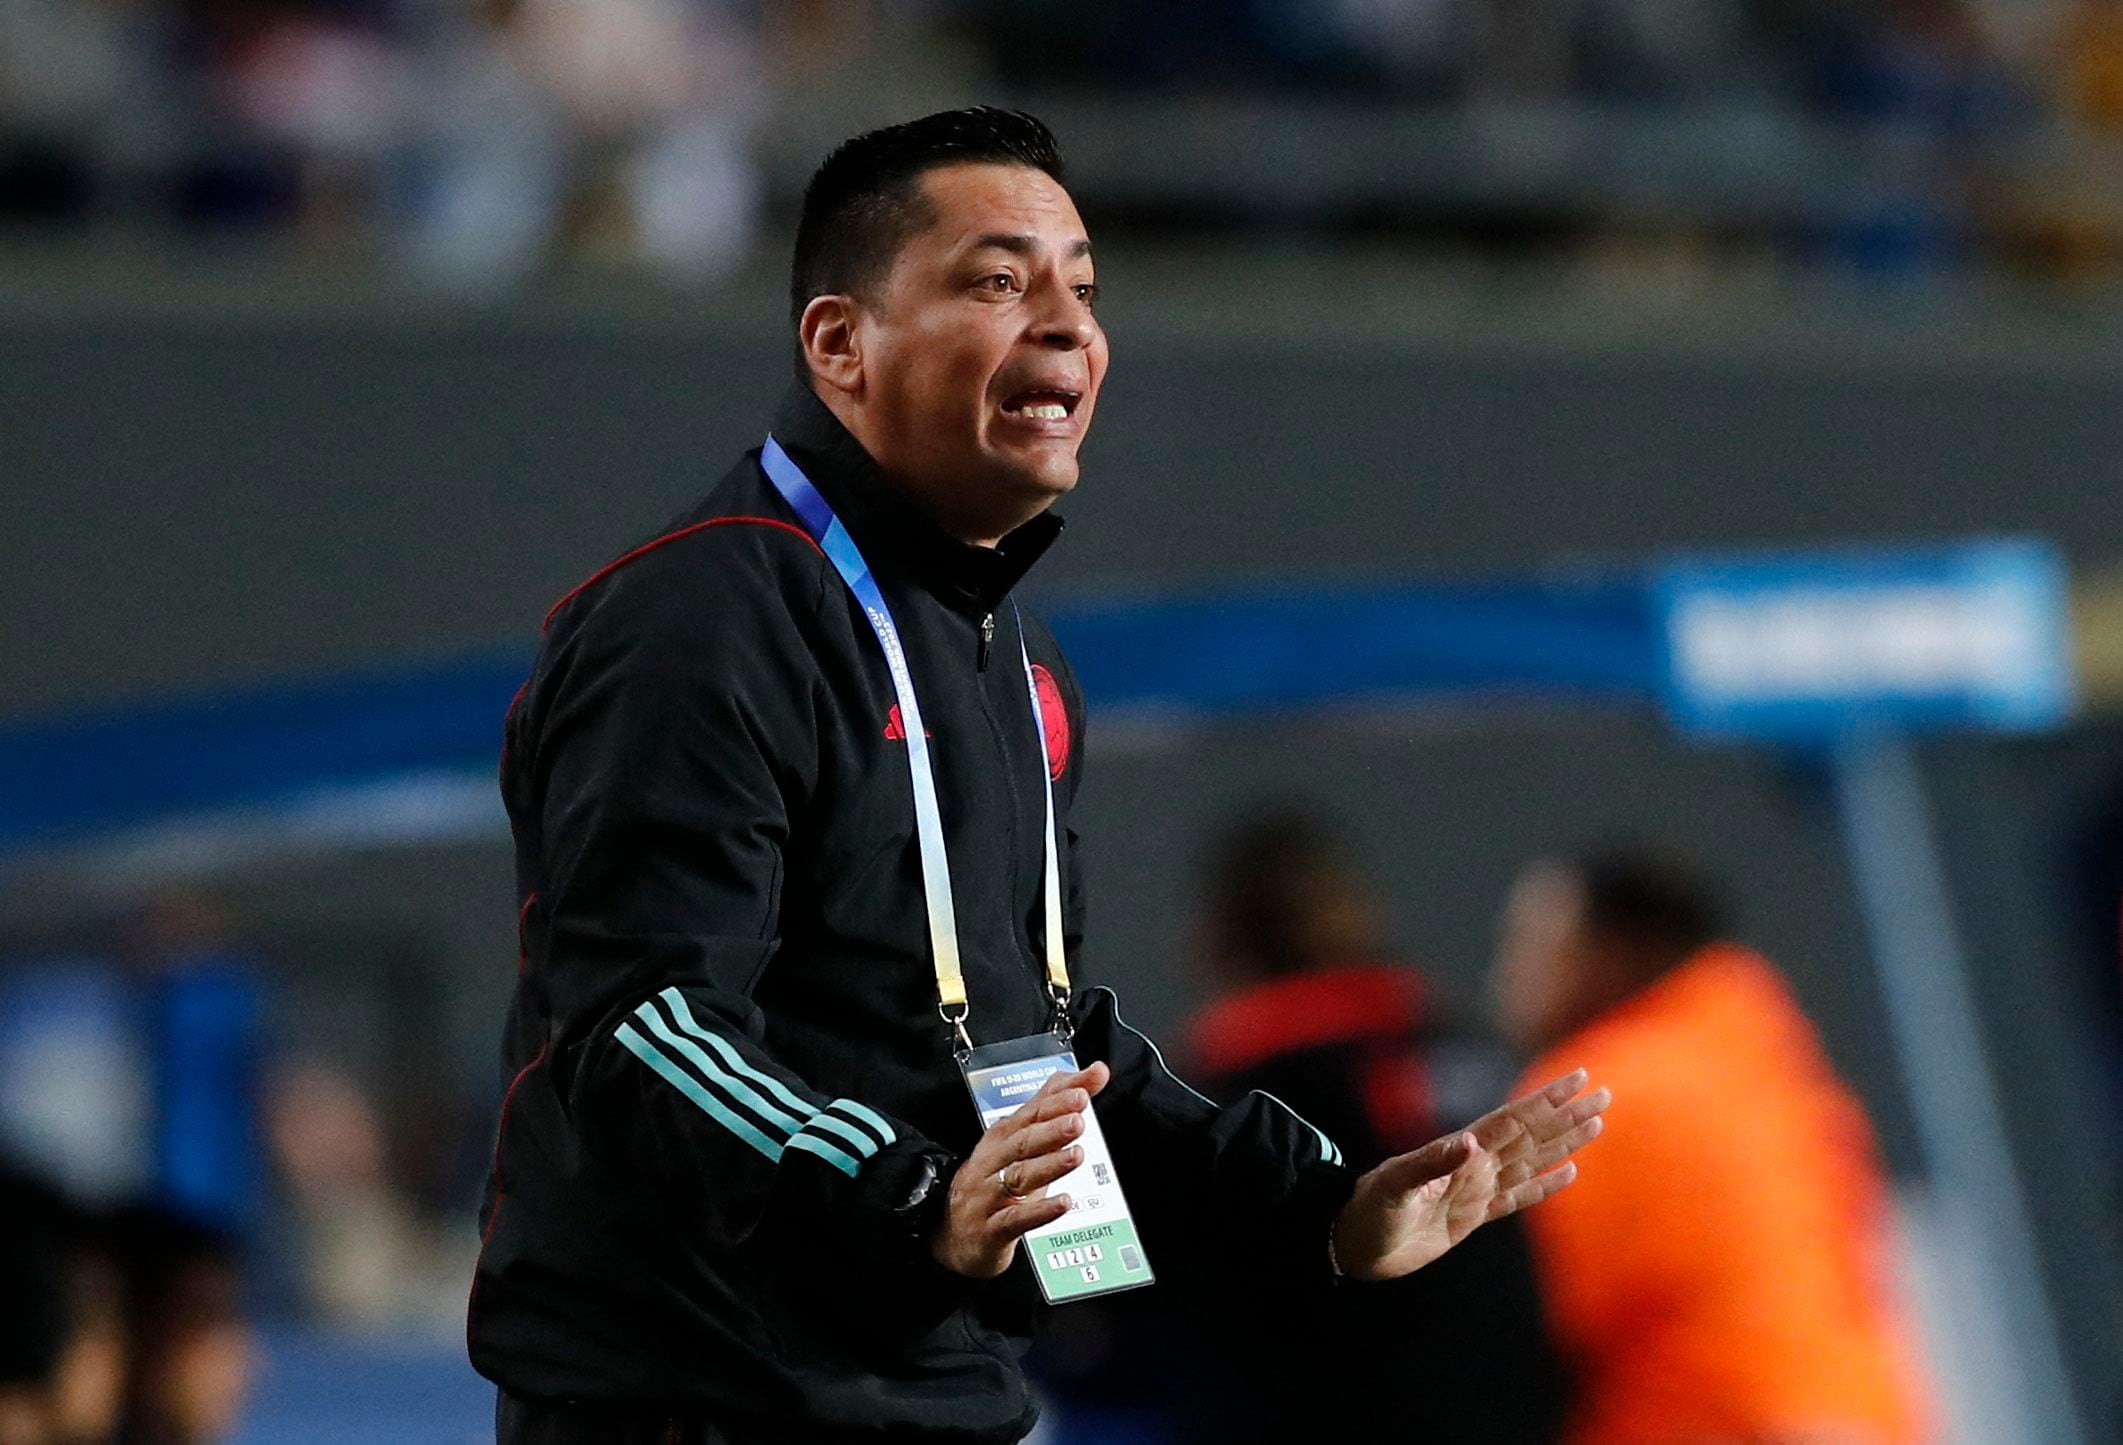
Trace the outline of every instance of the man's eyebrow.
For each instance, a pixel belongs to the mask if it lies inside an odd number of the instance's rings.
[[[999,249],[1016,255],[1030,257],[1038,251],[1038,239],[1029,234],[992,232],[979,235],[974,241],[970,250]],[[1092,254],[1091,242],[1086,238],[1079,238],[1068,247],[1064,259],[1073,260],[1088,257]]]
[[[1030,256],[1037,248],[1035,237],[1027,234],[990,232],[978,236],[970,249],[976,250],[997,249],[1023,256]]]

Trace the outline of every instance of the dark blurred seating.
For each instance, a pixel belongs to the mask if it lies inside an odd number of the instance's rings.
[[[1249,224],[1374,231],[1422,246],[1577,248],[1606,239],[1767,244],[1796,259],[1889,277],[2002,260],[2081,280],[2115,273],[2123,205],[2110,186],[2056,182],[2083,138],[2116,134],[2116,0],[2046,0],[2004,11],[1959,0],[1725,0],[1682,6],[1633,0],[1185,0],[1153,6],[1044,0],[934,0],[918,6],[767,0],[23,0],[0,14],[0,227],[37,234],[170,233],[267,241],[298,255],[394,267],[459,290],[495,290],[555,266],[637,270],[685,281],[718,275],[751,253],[763,209],[788,199],[779,146],[831,100],[873,118],[944,90],[1021,99],[1113,97],[1149,104],[1161,119],[1135,142],[1149,152],[1184,145],[1207,103],[1239,104],[1303,123],[1324,108],[1362,116],[1374,192],[1328,187],[1298,215],[1269,195],[1259,207],[1176,195],[1151,203],[1142,158],[1107,146],[1085,192],[1123,224]],[[1675,177],[1690,204],[1649,203],[1632,171]],[[1705,157],[1647,161],[1685,132],[1712,137]],[[1565,169],[1526,194],[1527,148]]]

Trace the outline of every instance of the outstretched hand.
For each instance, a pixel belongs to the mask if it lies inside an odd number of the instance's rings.
[[[1363,1176],[1338,1217],[1334,1233],[1335,1258],[1344,1273],[1361,1281],[1395,1279],[1436,1260],[1482,1225],[1538,1203],[1568,1185],[1577,1173],[1570,1156],[1599,1135],[1611,1096],[1605,1088],[1585,1092],[1590,1077],[1580,1069],[1486,1115],[1466,1129],[1389,1160]]]

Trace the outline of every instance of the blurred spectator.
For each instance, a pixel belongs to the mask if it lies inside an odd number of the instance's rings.
[[[122,976],[107,958],[97,955],[63,955],[12,964],[0,978],[0,1014],[9,1024],[0,1034],[0,1148],[90,1204],[111,1206],[148,1188],[154,1172],[150,1143],[151,1087],[145,1049],[133,1025],[133,1000]]]
[[[252,1379],[254,1346],[241,1306],[241,1273],[235,1240],[222,1232],[166,1210],[146,1208],[123,1212],[113,1225],[112,1242],[122,1271],[128,1353],[124,1414],[118,1437],[119,1445],[202,1445],[226,1437],[236,1425]]]
[[[2084,121],[2094,131],[2111,136],[2123,133],[2123,0],[2082,0],[2067,16],[2063,68],[2067,112]]]
[[[0,1009],[11,1021],[0,1041],[0,1142],[89,1205],[106,1208],[142,1201],[159,1203],[239,1232],[252,1224],[263,1195],[264,1167],[258,1124],[259,1071],[265,1026],[263,993],[255,970],[212,907],[195,898],[172,894],[147,906],[108,953],[67,956],[12,968],[0,980]]]
[[[1887,3],[1847,6],[1822,27],[1812,66],[1816,100],[1827,117],[1868,126],[1867,159],[1902,158],[1905,164],[1866,166],[1872,176],[1847,194],[1843,214],[1830,218],[1826,239],[1832,257],[1874,273],[1909,274],[1935,271],[1964,260],[1976,244],[1975,209],[1983,178],[1978,145],[1993,140],[2027,115],[2031,102],[1996,43],[1979,8],[1962,0],[1891,0]]]
[[[1430,244],[1496,236],[1553,243],[1619,226],[1714,242],[1732,230],[1880,276],[1931,273],[2003,246],[2067,277],[2110,274],[2118,256],[2116,188],[2087,178],[2075,134],[2115,133],[2123,0],[2044,0],[2014,8],[1968,0],[1337,0],[893,0],[158,0],[9,0],[0,6],[0,222],[163,222],[295,241],[300,252],[401,259],[425,278],[461,290],[496,290],[565,264],[645,269],[680,282],[715,276],[749,254],[768,198],[760,134],[775,115],[825,106],[871,114],[920,106],[941,92],[1130,91],[1167,107],[1172,135],[1186,134],[1190,97],[1281,98],[1297,116],[1331,104],[1421,104],[1429,138],[1404,156],[1383,144],[1375,195],[1357,191],[1310,214],[1149,201],[1117,176],[1122,224],[1300,223],[1325,229],[1379,225]],[[1730,175],[1616,116],[1628,108],[1684,106],[1683,122],[1728,140]],[[1643,163],[1651,177],[1681,172],[1709,214],[1655,211],[1614,177]],[[1411,207],[1398,168],[1467,145],[1466,175],[1428,177],[1442,191]],[[2047,68],[2032,61],[2037,33],[2063,36]],[[1732,194],[1768,181],[1768,211]],[[1553,154],[1546,179],[1522,162]]]
[[[352,1075],[318,1060],[281,1055],[263,970],[217,907],[197,896],[175,892],[153,900],[97,945],[0,970],[0,1151],[49,1177],[73,1199],[120,1222],[112,1231],[86,1230],[75,1287],[82,1318],[91,1325],[61,1373],[84,1420],[107,1414],[123,1364],[117,1345],[121,1274],[137,1275],[151,1261],[129,1238],[145,1232],[190,1249],[203,1264],[167,1288],[197,1304],[211,1276],[272,1309],[340,1325],[458,1331],[477,1237],[463,1224],[483,1170],[491,1120],[462,1099],[439,1099],[387,1130],[380,1110]],[[229,1359],[223,1334],[200,1348]],[[108,1438],[109,1422],[79,1435]]]
[[[266,1001],[260,973],[218,906],[191,895],[171,892],[154,900],[134,920],[122,952],[138,991],[138,1025],[148,1058],[153,1102],[151,1144],[157,1170],[151,1201],[238,1235],[255,1223],[266,1179],[259,1105],[267,1034]]]
[[[1527,1080],[1583,1065],[1610,1082],[1616,1098],[1606,1135],[1588,1151],[1577,1184],[1526,1216],[1548,1314],[1576,1383],[1568,1439],[1575,1445],[1676,1445],[1680,1442],[1914,1442],[1928,1437],[1911,1342],[1899,1319],[1887,1256],[1888,1194],[1865,1113],[1828,1064],[1812,1027],[1769,962],[1728,940],[1724,911],[1710,886],[1687,868],[1643,853],[1617,852],[1531,867],[1514,887],[1506,912],[1495,977],[1503,1019],[1520,1043],[1543,1052]],[[1738,1081],[1706,1114],[1708,1080]]]
[[[1746,0],[1699,0],[1680,6],[1665,0],[1579,0],[1572,6],[1571,29],[1585,89],[1592,94],[1626,101],[1655,102],[1725,96],[1748,100],[1764,88],[1765,57],[1756,31],[1758,16]]]
[[[1563,1385],[1544,1331],[1524,1236],[1513,1219],[1484,1229],[1451,1255],[1399,1282],[1346,1287],[1315,1303],[1263,1298],[1241,1269],[1195,1294],[1154,1289],[1106,1305],[1104,1318],[1072,1306],[1051,1320],[1081,1375],[1069,1385],[1081,1400],[1131,1390],[1164,1438],[1197,1442],[1394,1439],[1414,1428],[1436,1440],[1535,1442],[1557,1438]],[[1189,1078],[1213,1098],[1269,1091],[1333,1137],[1358,1170],[1467,1124],[1505,1098],[1514,1069],[1497,1044],[1450,1018],[1420,974],[1389,961],[1378,900],[1339,836],[1311,815],[1267,812],[1236,825],[1217,842],[1207,872],[1200,940],[1209,983],[1222,995],[1191,1024]],[[1081,1337],[1094,1324],[1114,1333],[1102,1353]]]
[[[475,0],[438,24],[422,91],[427,98],[412,185],[410,243],[415,260],[432,274],[463,286],[491,286],[520,277],[571,235],[581,253],[634,256],[677,278],[716,274],[741,259],[750,243],[761,200],[748,137],[759,106],[757,23],[751,7],[721,0]]]
[[[200,71],[200,104],[213,141],[182,179],[178,204],[196,221],[233,226],[285,223],[309,234],[359,232],[359,219],[377,211],[380,172],[406,126],[409,81],[405,41],[388,0],[190,0],[187,42]]]
[[[1200,971],[1215,1000],[1188,1025],[1189,1058],[1196,1073],[1232,1094],[1259,1088],[1284,1098],[1343,1145],[1345,1154],[1381,1159],[1419,1146],[1483,1114],[1507,1098],[1515,1064],[1495,1039],[1447,1013],[1422,975],[1391,960],[1380,901],[1342,835],[1302,809],[1264,811],[1230,826],[1216,841],[1206,866],[1197,944]]]
[[[0,1445],[105,1445],[116,1437],[124,1397],[127,1351],[118,1265],[105,1229],[57,1192],[29,1176],[0,1165]]]
[[[421,1216],[390,1168],[384,1125],[374,1105],[351,1079],[321,1063],[307,1062],[288,1068],[275,1084],[267,1113],[272,1152],[294,1213],[293,1226],[302,1297],[315,1314],[335,1324],[374,1327],[420,1323],[458,1330],[464,1317],[463,1282],[473,1270],[478,1242],[470,1228],[442,1226]]]
[[[67,1343],[60,1358],[54,1382],[55,1436],[60,1445],[96,1445],[114,1438],[122,1414],[131,1353],[124,1304],[124,1281],[111,1230],[102,1222],[78,1211],[70,1211],[69,1259],[71,1318]]]
[[[175,1445],[221,1439],[232,1427],[249,1383],[249,1343],[239,1304],[243,1278],[233,1228],[250,1220],[247,1191],[230,1192],[219,1140],[239,1130],[249,1101],[196,1083],[217,1079],[223,1030],[196,1025],[223,1012],[212,1005],[198,1011],[189,983],[162,997],[178,975],[147,980],[148,1007],[91,972],[80,977],[92,986],[70,992],[57,986],[62,976],[15,978],[12,1001],[38,1005],[9,1024],[28,1026],[32,1067],[10,1072],[5,1095],[19,1118],[58,1120],[63,1127],[29,1139],[102,1195],[157,1200],[123,1206],[99,1221],[52,1191],[0,1173],[0,1443]],[[123,1060],[134,1050],[153,1062],[137,1064],[147,1107],[112,1111],[95,1102],[79,1113],[59,1107],[95,1074],[69,1075],[65,1069],[111,1054]],[[138,1169],[112,1168],[109,1156],[141,1150]],[[27,1085],[42,1088],[38,1099],[14,1092]]]
[[[105,172],[123,163],[143,126],[142,110],[158,99],[166,62],[161,50],[167,7],[131,0],[12,0],[0,5],[0,221],[81,221],[109,187]]]
[[[70,1326],[65,1261],[57,1198],[25,1176],[0,1170],[0,1445],[48,1445],[57,1440],[56,1381]]]
[[[2061,159],[2054,165],[2033,167],[2020,180],[2016,206],[2034,261],[2044,270],[2069,281],[2086,282],[2113,276],[2123,265],[2123,182],[2113,166],[2100,165],[2098,156],[2112,157],[2123,143],[2123,0],[2080,0],[2063,17],[2050,50],[2047,79],[2058,108],[2091,145],[2102,149],[2091,154],[2073,147],[2067,130]]]

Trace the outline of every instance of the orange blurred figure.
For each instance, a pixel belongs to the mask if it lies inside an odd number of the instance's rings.
[[[1887,1186],[1865,1111],[1835,1073],[1787,984],[1764,958],[1728,940],[1713,891],[1688,869],[1650,856],[1618,853],[1532,867],[1515,886],[1506,911],[1494,982],[1505,1025],[1538,1058],[1524,1077],[1529,1083],[1583,1065],[1614,1090],[1606,1134],[1589,1149],[1576,1184],[1525,1217],[1551,1328],[1574,1376],[1570,1445],[1698,1445],[1745,1440],[1756,1445],[1903,1445],[1929,1438],[1928,1412],[1892,1284]]]

